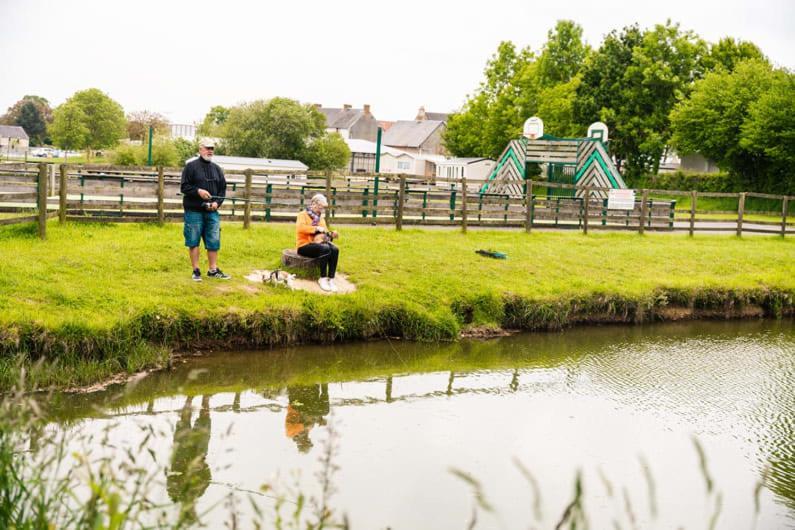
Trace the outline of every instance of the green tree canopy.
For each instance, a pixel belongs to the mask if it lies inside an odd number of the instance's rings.
[[[42,97],[33,95],[26,95],[9,108],[6,114],[0,117],[0,124],[13,125],[21,126],[29,136],[31,145],[42,145],[51,141],[47,133],[47,128],[53,119],[53,112],[49,104],[48,100]]]
[[[230,114],[230,108],[218,105],[212,107],[208,113],[206,114],[204,119],[197,129],[197,133],[202,136],[215,137],[224,137],[223,127]]]
[[[572,21],[558,21],[555,28],[551,31],[538,59],[529,48],[517,49],[512,42],[502,42],[484,69],[484,80],[474,95],[468,98],[461,112],[451,116],[445,134],[445,144],[449,151],[457,156],[479,156],[498,157],[509,141],[521,135],[524,120],[536,114],[549,121],[546,129],[550,134],[569,135],[580,129],[574,119],[573,105],[580,80],[577,76],[589,51],[582,39],[582,28]]]
[[[49,132],[52,137],[54,143],[59,147],[70,150],[75,149],[82,149],[86,147],[90,131],[86,125],[87,117],[81,107],[75,102],[68,101],[55,109],[53,121],[49,128]]]
[[[755,59],[766,62],[767,60],[759,48],[753,43],[746,41],[739,41],[729,37],[725,37],[718,42],[711,45],[708,54],[705,58],[704,63],[705,68],[709,71],[722,68],[729,72],[734,70],[737,64],[748,59]]]
[[[753,59],[738,63],[733,72],[721,68],[706,75],[704,79],[696,83],[690,98],[682,101],[671,111],[672,143],[681,154],[697,152],[716,161],[720,166],[738,176],[746,189],[757,191],[775,191],[792,190],[792,173],[789,169],[795,158],[795,106],[795,87],[792,74],[781,70],[774,70],[765,60]]]
[[[325,127],[325,118],[313,105],[303,105],[294,100],[283,98],[274,98],[270,100],[259,100],[231,108],[224,126],[224,140],[225,148],[229,154],[240,156],[304,160],[307,154],[307,144],[323,135]]]
[[[549,31],[547,40],[543,48],[538,61],[539,81],[543,87],[550,87],[558,84],[567,83],[580,72],[590,49],[583,40],[583,28],[571,20],[562,20],[557,22],[555,28]]]
[[[507,41],[500,43],[497,51],[488,62],[484,71],[484,80],[474,95],[469,97],[461,112],[450,116],[444,138],[447,149],[456,156],[481,156],[498,157],[508,141],[519,135],[525,118],[522,112],[535,112],[535,99],[526,94],[519,98],[519,94],[523,89],[534,94],[536,89],[536,78],[533,52],[528,48],[517,51],[513,43]],[[532,110],[525,108],[529,103],[533,105]]]
[[[115,146],[124,135],[126,131],[126,121],[122,106],[98,89],[93,88],[77,92],[56,110],[52,131],[53,138],[59,146],[75,149],[86,148],[90,154],[92,150],[106,148]],[[67,108],[65,112],[57,112],[63,107]],[[63,116],[68,116],[69,120],[64,120]],[[63,118],[59,123],[59,115]],[[73,132],[67,129],[73,127]],[[80,112],[74,111],[76,107]]]
[[[308,145],[305,160],[310,169],[317,170],[335,170],[344,169],[350,160],[351,152],[346,142],[339,133],[325,133],[324,135],[314,140]]]
[[[575,106],[575,115],[581,123],[586,124],[601,119],[611,128],[611,151],[629,176],[637,176],[649,171],[656,173],[660,159],[670,139],[670,112],[678,100],[687,97],[693,82],[703,74],[703,59],[707,49],[705,42],[689,31],[681,31],[678,25],[669,22],[642,33],[636,26],[625,28],[621,34],[611,33],[586,67],[578,93],[579,100]]]

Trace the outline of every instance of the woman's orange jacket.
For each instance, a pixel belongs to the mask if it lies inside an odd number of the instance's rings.
[[[298,214],[296,222],[296,249],[312,242],[317,229],[317,226],[313,226],[311,216],[305,211]],[[319,222],[319,226],[326,228],[326,224],[324,219],[322,216]]]

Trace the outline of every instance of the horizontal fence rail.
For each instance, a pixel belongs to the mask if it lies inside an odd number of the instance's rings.
[[[312,196],[322,192],[329,199],[328,220],[334,223],[406,226],[415,225],[460,226],[464,231],[471,226],[556,229],[599,230],[659,231],[761,233],[785,235],[795,234],[795,221],[790,214],[790,204],[795,197],[758,193],[713,193],[690,191],[649,189],[637,190],[632,209],[611,209],[607,197],[608,189],[532,180],[516,183],[522,193],[481,193],[484,181],[391,174],[367,174],[339,175],[330,173],[226,170],[227,195],[220,211],[223,218],[242,221],[246,228],[253,222],[294,221],[296,214],[307,207]],[[0,164],[0,225],[37,221],[41,237],[46,237],[46,219],[56,216],[62,221],[165,222],[183,219],[180,191],[181,168],[169,168],[31,164]]]

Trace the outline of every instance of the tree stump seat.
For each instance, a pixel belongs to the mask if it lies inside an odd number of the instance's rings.
[[[315,258],[311,258],[299,255],[295,249],[286,249],[282,251],[281,261],[282,265],[290,268],[310,270],[318,266],[317,260]]]

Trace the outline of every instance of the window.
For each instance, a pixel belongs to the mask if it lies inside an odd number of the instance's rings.
[[[408,161],[398,161],[397,164],[397,169],[400,170],[409,170],[410,168],[410,162]]]

